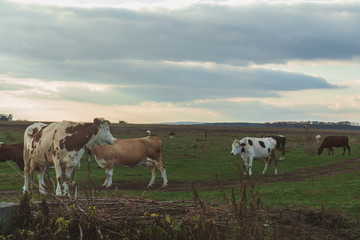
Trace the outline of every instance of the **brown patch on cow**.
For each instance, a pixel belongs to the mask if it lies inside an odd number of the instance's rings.
[[[77,124],[70,126],[65,129],[66,133],[71,135],[65,137],[65,138],[60,141],[59,145],[61,149],[65,149],[70,152],[71,151],[78,151],[84,147],[89,141],[90,139],[98,133],[98,126],[97,128],[94,124],[86,123],[84,124]]]
[[[55,139],[55,135],[56,137],[57,130],[55,130],[54,133],[53,138],[53,142]]]
[[[28,135],[32,141],[32,149],[34,149],[36,147],[35,144],[41,141],[42,136],[43,132],[43,130],[49,125],[45,125],[43,126],[39,129],[40,128],[34,128],[32,133],[28,134]]]
[[[263,141],[259,141],[260,146],[264,148],[265,148],[265,145]]]

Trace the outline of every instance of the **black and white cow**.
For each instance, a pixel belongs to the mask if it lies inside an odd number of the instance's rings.
[[[248,172],[252,176],[252,164],[254,159],[264,159],[265,165],[262,175],[266,173],[268,166],[272,159],[274,159],[275,167],[275,175],[277,175],[277,162],[275,154],[276,148],[276,143],[275,139],[271,138],[258,138],[246,137],[240,140],[234,140],[232,147],[231,155],[239,155],[243,158],[246,169],[245,174]]]

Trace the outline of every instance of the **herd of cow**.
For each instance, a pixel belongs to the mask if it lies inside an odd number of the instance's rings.
[[[13,160],[24,173],[24,182],[23,192],[27,192],[29,188],[29,180],[35,171],[37,172],[40,193],[45,193],[44,172],[50,167],[55,167],[57,185],[56,190],[56,195],[69,195],[68,183],[72,176],[74,169],[79,163],[84,153],[89,157],[93,154],[98,165],[106,170],[106,178],[103,186],[111,187],[114,165],[135,166],[143,165],[147,168],[152,170],[152,177],[147,187],[154,185],[157,169],[161,172],[163,180],[163,186],[167,186],[168,182],[162,156],[162,143],[160,137],[150,136],[132,139],[115,139],[112,135],[109,128],[110,122],[101,118],[95,118],[93,123],[77,123],[65,121],[48,124],[42,123],[34,123],[25,130],[23,143],[15,144],[0,143],[0,161]],[[277,161],[275,151],[281,151],[281,156],[279,160],[284,160],[286,139],[283,135],[277,136],[266,136],[261,138],[245,137],[240,140],[234,140],[230,155],[240,155],[244,161],[246,169],[245,173],[252,174],[252,164],[254,159],[264,159],[265,165],[263,172],[264,175],[269,165],[274,159],[275,169],[277,175]],[[350,156],[349,140],[347,136],[326,136],[317,150],[320,155],[325,147],[334,154],[333,147],[343,147],[343,156],[347,148]],[[315,139],[319,142],[321,138],[318,134]]]

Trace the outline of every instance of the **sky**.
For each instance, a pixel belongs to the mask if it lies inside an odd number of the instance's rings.
[[[103,117],[113,122],[125,121],[129,123],[201,122],[260,122],[291,121],[360,122],[360,2],[344,0],[315,1],[255,0],[240,1],[226,0],[123,0],[0,0],[0,113],[13,115],[14,120],[45,121],[60,121],[64,120],[90,122],[96,117]]]

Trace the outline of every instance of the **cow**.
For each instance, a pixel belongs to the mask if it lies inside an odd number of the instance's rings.
[[[0,162],[4,162],[8,160],[15,162],[21,171],[24,171],[24,166],[23,153],[24,143],[12,144],[0,143]]]
[[[317,144],[320,144],[321,136],[322,135],[316,135],[315,138]]]
[[[329,150],[328,154],[329,156],[331,151],[332,153],[333,154],[334,154],[333,147],[342,147],[343,149],[343,155],[344,155],[347,148],[349,154],[350,156],[350,149],[351,151],[348,141],[349,143],[349,140],[347,136],[328,136],[326,137],[325,137],[321,145],[319,146],[318,150],[318,154],[319,156],[322,152],[324,148],[328,148]]]
[[[170,138],[174,138],[175,137],[175,133],[173,131],[169,133]]]
[[[244,174],[249,173],[250,177],[252,174],[252,164],[254,159],[264,159],[265,165],[262,175],[266,173],[268,166],[272,159],[274,159],[275,169],[275,175],[278,175],[277,168],[277,162],[275,154],[276,148],[276,143],[275,139],[271,138],[259,138],[245,137],[240,140],[234,140],[232,146],[231,155],[239,155],[243,158],[246,169]]]
[[[286,137],[285,137],[282,135],[270,135],[272,136],[267,136],[265,137],[270,137],[274,139],[275,139],[276,143],[276,149],[280,151],[281,152],[281,156],[280,156],[279,160],[284,160],[285,158],[285,151]]]
[[[51,166],[55,166],[57,184],[56,191],[56,195],[62,195],[62,190],[60,184],[62,180],[63,191],[64,195],[69,195],[68,182],[75,167],[80,160],[85,150],[85,147],[90,148],[92,144],[114,144],[114,138],[110,132],[109,128],[110,122],[101,118],[95,118],[93,123],[78,123],[67,121],[53,123],[49,124],[41,123],[35,123],[26,128],[24,135],[24,175],[25,181],[23,189],[24,193],[28,191],[30,166],[34,164],[37,168],[40,193],[45,194],[43,177],[44,171]]]
[[[157,170],[159,169],[162,174],[163,180],[163,187],[167,186],[168,183],[165,168],[162,157],[162,143],[160,138],[155,136],[148,136],[148,137],[129,139],[116,139],[113,145],[92,145],[90,149],[94,156],[96,161],[100,167],[105,168],[106,178],[103,186],[109,188],[112,184],[112,178],[114,166],[119,165],[130,167],[134,167],[144,165],[148,169],[152,169],[152,177],[148,185],[149,188],[154,184]]]

